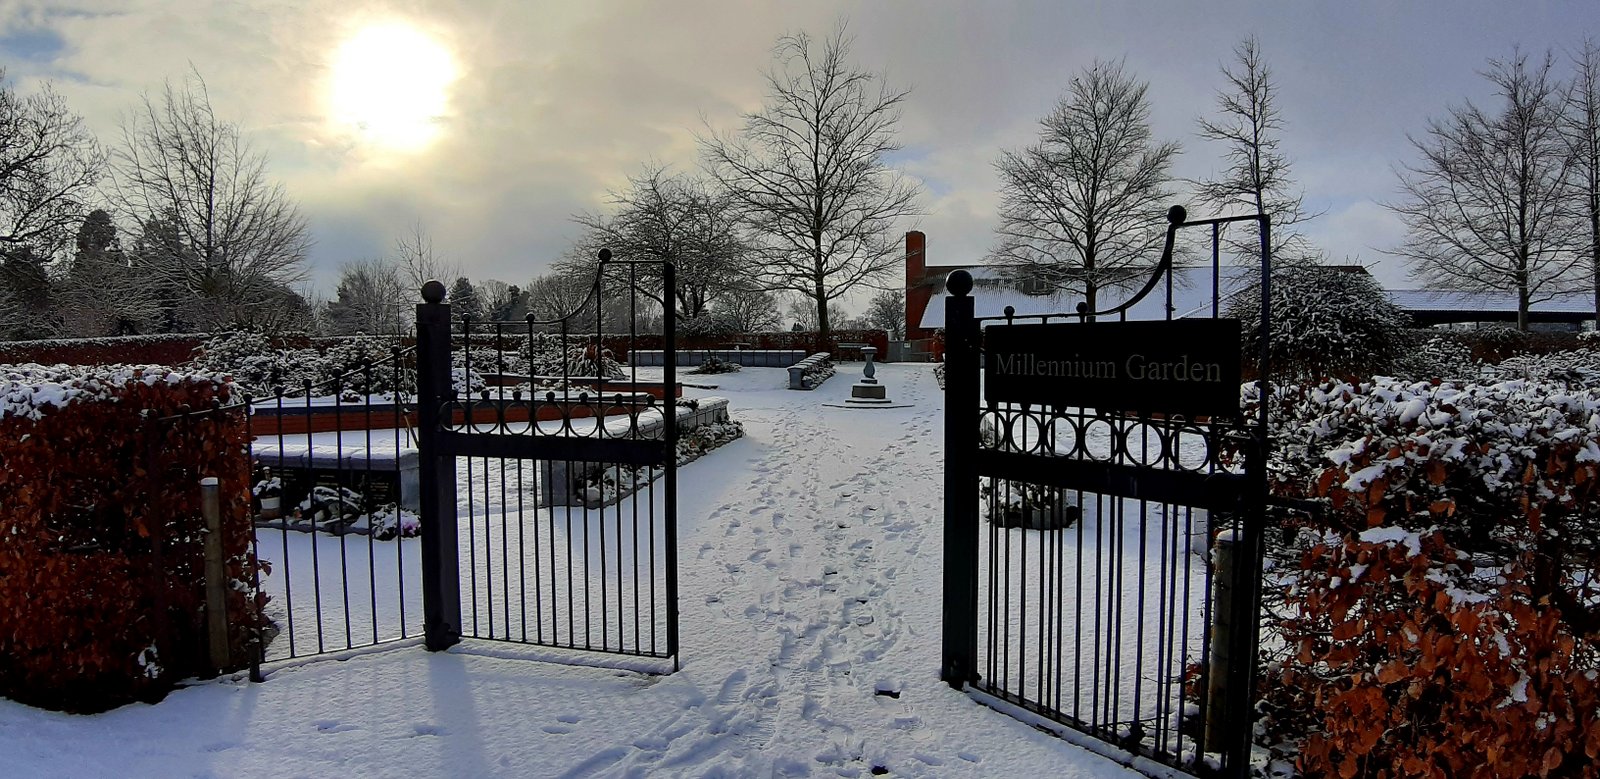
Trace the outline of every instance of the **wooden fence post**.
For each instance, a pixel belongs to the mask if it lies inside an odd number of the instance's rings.
[[[224,558],[219,480],[215,477],[206,477],[201,480],[201,509],[206,527],[204,548],[205,566],[205,608],[209,641],[208,652],[211,668],[218,673],[229,667],[228,617],[226,603],[226,569]]]

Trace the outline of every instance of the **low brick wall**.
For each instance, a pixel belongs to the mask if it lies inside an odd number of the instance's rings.
[[[682,349],[676,352],[676,366],[696,367],[713,358],[735,363],[745,367],[786,367],[803,358],[806,353],[802,350],[734,350],[718,349],[714,350]],[[637,350],[630,355],[630,364],[636,366],[660,366],[664,364],[664,352],[660,350]]]

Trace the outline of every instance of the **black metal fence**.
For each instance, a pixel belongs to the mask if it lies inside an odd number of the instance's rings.
[[[448,646],[465,637],[606,653],[665,658],[677,656],[676,463],[678,404],[672,316],[666,318],[664,341],[670,348],[660,369],[628,367],[612,357],[610,346],[633,351],[646,305],[641,288],[670,301],[674,283],[672,266],[615,262],[604,252],[589,300],[569,315],[546,321],[486,322],[451,318],[441,285],[423,289],[426,302],[418,307],[418,331],[422,480],[427,643],[432,649]],[[627,296],[626,316],[600,299],[606,294]],[[603,281],[627,279],[615,289]]]
[[[1265,474],[1266,418],[1117,411],[1061,406],[1044,397],[1037,403],[980,402],[980,367],[987,340],[1018,324],[1128,319],[1141,300],[1159,300],[1158,319],[1219,318],[1232,295],[1260,295],[1267,312],[1268,261],[1246,276],[1229,278],[1220,264],[1220,229],[1229,219],[1188,223],[1176,208],[1161,261],[1146,287],[1111,309],[1045,316],[976,318],[968,281],[951,279],[946,318],[947,359],[945,637],[943,678],[990,701],[1091,736],[1095,744],[1137,766],[1158,765],[1202,775],[1245,776],[1250,748],[1251,692],[1257,643]],[[1195,225],[1211,227],[1212,263],[1175,284],[1172,253],[1178,229]],[[1263,250],[1268,244],[1265,217],[1261,221]]]
[[[262,586],[269,597],[267,612],[274,625],[264,646],[264,660],[281,660],[370,646],[421,635],[420,467],[415,396],[415,349],[394,349],[388,358],[368,363],[330,379],[273,388],[269,397],[251,400],[253,499],[257,510],[257,554],[271,566]]]

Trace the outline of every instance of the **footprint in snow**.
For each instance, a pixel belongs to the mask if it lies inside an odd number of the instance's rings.
[[[429,724],[419,724],[413,726],[413,736],[441,736],[445,735],[447,731],[441,726]]]

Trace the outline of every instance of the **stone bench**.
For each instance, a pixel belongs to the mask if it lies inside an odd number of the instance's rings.
[[[815,386],[806,380],[806,373],[830,359],[831,354],[827,352],[820,352],[808,356],[788,367],[789,379],[789,390],[812,390]]]

